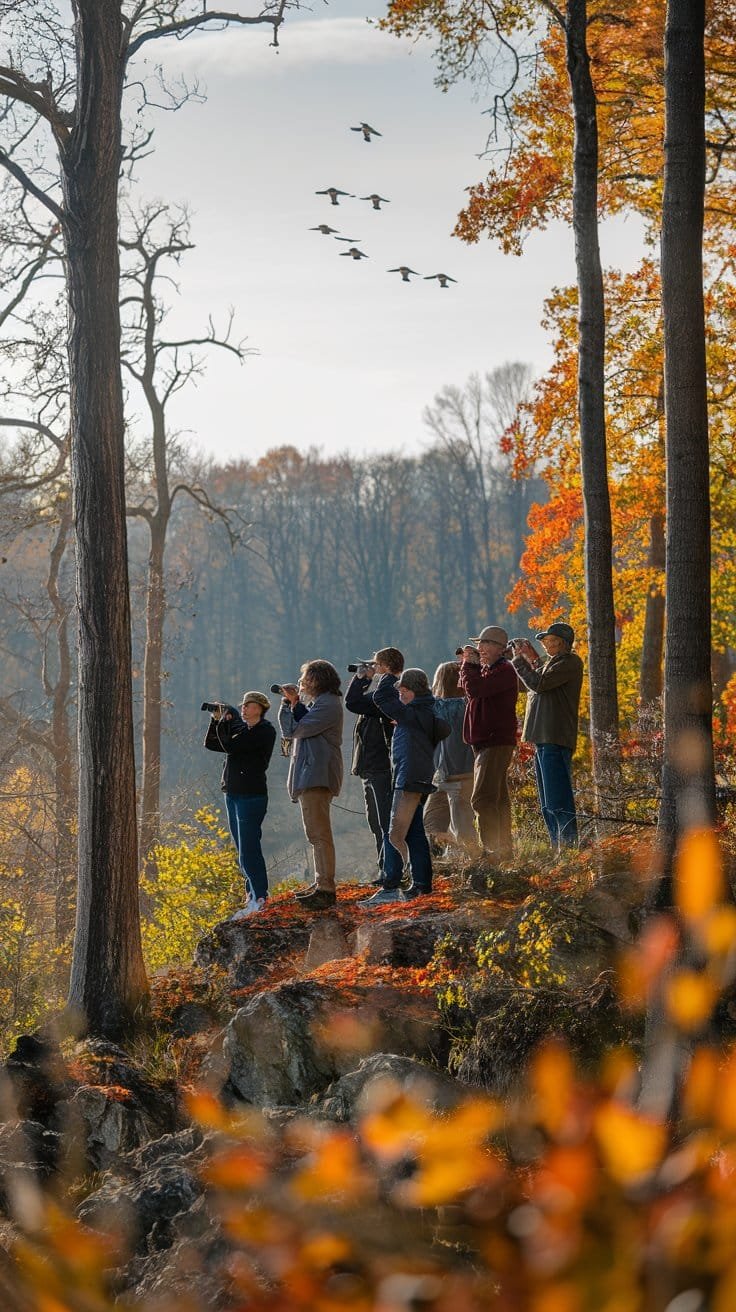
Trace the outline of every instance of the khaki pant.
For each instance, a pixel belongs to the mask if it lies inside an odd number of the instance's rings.
[[[470,852],[478,852],[479,844],[471,801],[473,786],[473,775],[464,775],[449,778],[437,784],[437,792],[431,795],[424,809],[424,823],[427,834],[452,843]]]
[[[507,776],[514,750],[513,746],[491,746],[486,748],[473,748],[475,760],[471,804],[476,816],[479,836],[483,848],[492,858],[502,861],[512,858],[511,807],[507,781]]]
[[[316,787],[304,790],[299,796],[299,801],[305,835],[313,850],[315,881],[318,888],[329,891],[335,891],[335,847],[331,828],[330,809],[332,794],[327,787]]]

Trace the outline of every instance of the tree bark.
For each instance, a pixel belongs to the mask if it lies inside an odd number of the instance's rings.
[[[566,53],[574,115],[573,220],[579,307],[579,345],[578,398],[585,539],[584,555],[589,652],[590,713],[594,773],[598,792],[609,792],[616,777],[618,753],[618,707],[616,666],[615,621],[612,576],[612,531],[607,462],[604,377],[605,327],[604,291],[598,237],[598,139],[596,95],[591,76],[587,43],[587,0],[566,0]]]
[[[665,610],[665,600],[663,590],[652,583],[648,590],[646,600],[639,687],[639,701],[642,709],[647,708],[661,696],[663,683],[662,662]],[[664,517],[660,510],[650,516],[650,538],[648,560],[648,569],[663,571],[665,564],[665,540]]]
[[[121,159],[121,99],[124,73],[120,0],[74,0],[77,71],[77,109],[74,129],[61,151],[66,221],[72,473],[77,554],[77,588],[79,619],[79,857],[76,925],[69,1000],[88,1032],[114,1037],[125,1031],[147,989],[139,931],[130,623],[125,506],[123,401],[120,358],[118,222],[118,182]]]
[[[668,0],[665,34],[665,127],[661,262],[665,357],[666,479],[666,600],[664,702],[665,758],[659,822],[666,849],[671,853],[680,833],[691,826],[712,823],[716,815],[712,736],[709,452],[702,254],[705,177],[705,119],[704,0]],[[670,892],[667,879],[660,888],[659,903],[670,903]]]

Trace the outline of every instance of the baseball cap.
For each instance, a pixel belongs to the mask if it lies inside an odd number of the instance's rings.
[[[481,632],[479,636],[469,640],[470,643],[476,643],[482,641],[490,641],[496,643],[504,648],[508,646],[508,634],[503,628],[496,626],[486,626]]]
[[[572,646],[574,642],[575,637],[573,628],[569,624],[562,622],[555,622],[548,626],[547,630],[537,632],[535,636],[538,641],[548,636],[555,636],[560,638]]]

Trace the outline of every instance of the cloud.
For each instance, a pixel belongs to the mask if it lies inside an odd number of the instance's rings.
[[[319,65],[372,65],[405,58],[415,45],[378,30],[364,19],[357,18],[324,18],[291,22],[288,18],[280,30],[278,49],[269,48],[270,31],[268,27],[233,28],[225,37],[219,32],[198,32],[168,49],[166,63],[187,77],[198,75],[240,76],[244,73],[263,76]]]

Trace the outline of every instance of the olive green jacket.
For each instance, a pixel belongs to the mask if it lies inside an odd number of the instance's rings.
[[[536,662],[533,666],[523,656],[515,656],[512,662],[519,678],[527,691],[527,702],[522,737],[523,741],[539,744],[552,744],[575,749],[578,731],[578,714],[583,676],[583,661],[574,651]]]

